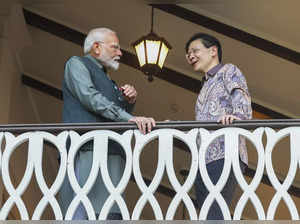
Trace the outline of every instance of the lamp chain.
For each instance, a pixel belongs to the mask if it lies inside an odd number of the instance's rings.
[[[151,12],[151,33],[153,33],[153,27],[154,13],[154,9],[152,5]]]

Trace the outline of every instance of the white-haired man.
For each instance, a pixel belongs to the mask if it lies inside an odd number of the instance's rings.
[[[63,122],[70,123],[101,122],[124,121],[135,122],[142,133],[150,132],[155,123],[154,118],[138,117],[132,116],[131,113],[137,97],[137,91],[133,86],[128,84],[118,87],[115,82],[111,80],[107,73],[108,69],[118,70],[119,65],[119,61],[122,54],[120,47],[118,38],[115,32],[106,28],[98,28],[90,31],[84,42],[84,57],[75,56],[71,57],[66,63],[63,84],[63,96],[64,100],[63,111]],[[92,165],[93,151],[93,142],[88,142],[81,147],[77,156],[75,167],[78,181],[82,187],[85,183]],[[109,146],[108,167],[111,179],[116,186],[121,178],[124,161],[122,157],[122,150],[116,142],[109,141]],[[109,195],[99,172],[97,179],[88,196],[91,201],[96,213],[100,212],[105,201]],[[64,215],[74,195],[74,194],[66,178],[60,193],[60,202]],[[107,219],[122,219],[118,206],[114,204]],[[88,219],[85,210],[81,204],[75,212],[73,219]]]

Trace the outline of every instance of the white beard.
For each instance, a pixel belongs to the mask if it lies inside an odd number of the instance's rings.
[[[115,56],[114,58],[110,58],[104,50],[103,55],[98,58],[97,58],[101,63],[102,65],[108,69],[118,70],[119,66],[119,62],[117,60],[121,59],[120,58],[119,56]]]
[[[102,62],[105,67],[110,68],[116,71],[117,69],[118,71],[119,66],[119,62],[115,60],[118,59],[119,59],[119,57],[115,57],[115,58],[105,61]]]

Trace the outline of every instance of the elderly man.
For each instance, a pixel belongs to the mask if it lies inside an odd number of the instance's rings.
[[[221,64],[222,58],[222,50],[220,42],[213,36],[203,33],[198,33],[191,37],[186,46],[186,57],[187,61],[193,68],[195,72],[204,73],[203,85],[196,103],[195,110],[196,120],[203,121],[217,121],[223,124],[229,124],[236,120],[247,119],[251,119],[252,116],[251,101],[245,78],[240,70],[234,64]],[[224,161],[224,137],[220,137],[211,143],[207,149],[205,158],[207,170],[212,182],[216,184],[222,172]],[[222,191],[223,197],[229,206],[236,186],[236,182],[232,171],[227,182]],[[200,209],[208,193],[199,172],[195,183],[197,200]],[[223,219],[222,213],[217,203],[215,201],[208,212],[207,220],[214,220]],[[248,162],[245,139],[240,138],[239,148],[241,164],[243,170]],[[198,138],[198,144],[200,144],[201,139]]]
[[[137,91],[132,85],[126,84],[120,87],[112,80],[107,73],[108,69],[118,70],[119,64],[119,60],[122,55],[118,38],[115,32],[106,28],[98,28],[90,31],[85,39],[84,48],[84,57],[75,56],[71,57],[66,63],[63,84],[63,97],[64,101],[63,110],[63,122],[70,123],[100,122],[127,121],[136,123],[139,129],[143,133],[150,132],[155,123],[154,118],[138,117],[130,114],[136,101]],[[93,153],[93,142],[88,142],[80,148],[75,164],[76,174],[79,183],[82,187],[88,178],[92,163]],[[109,145],[108,168],[113,182],[116,186],[121,178],[124,161],[122,157],[122,150],[116,142],[109,141]],[[95,183],[88,196],[91,201],[96,213],[100,212],[105,201],[109,194],[99,174]],[[67,178],[60,192],[60,202],[64,215],[70,203],[74,196]],[[114,204],[107,219],[122,219],[118,206]],[[85,210],[81,204],[75,212],[73,219],[86,219],[87,217]]]

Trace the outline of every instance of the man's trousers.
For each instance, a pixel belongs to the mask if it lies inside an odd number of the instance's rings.
[[[75,174],[79,184],[82,188],[85,183],[90,173],[91,168],[92,164],[93,155],[93,151],[79,151],[76,157],[75,166]],[[88,199],[89,198],[97,215],[99,214],[102,208],[104,203],[108,197],[109,193],[106,188],[102,179],[101,175],[101,171],[99,170],[98,176],[94,185],[88,195]],[[108,155],[108,168],[110,176],[112,183],[116,186],[119,182],[122,176],[125,166],[125,162],[120,155]],[[59,193],[59,203],[61,207],[64,217],[69,206],[75,195],[70,185],[67,177],[66,177]],[[81,203],[80,203],[72,219],[75,220],[87,220],[87,215],[85,209]],[[118,205],[114,204],[110,211],[111,215],[113,220],[115,216],[120,216],[120,211]]]
[[[236,180],[232,170],[231,171],[226,184],[221,192],[221,193],[225,200],[228,206],[230,206],[235,190],[237,185],[237,181]],[[206,166],[208,173],[209,176],[213,184],[216,184],[222,172],[224,164],[224,159],[220,159],[209,163]],[[209,192],[206,188],[204,183],[200,175],[200,172],[198,172],[195,182],[195,186],[198,208],[199,206],[200,210]],[[214,201],[210,208],[207,216],[207,220],[222,220],[224,219],[220,208],[216,201]],[[246,166],[243,162],[240,161],[240,165],[243,172],[244,171]]]

